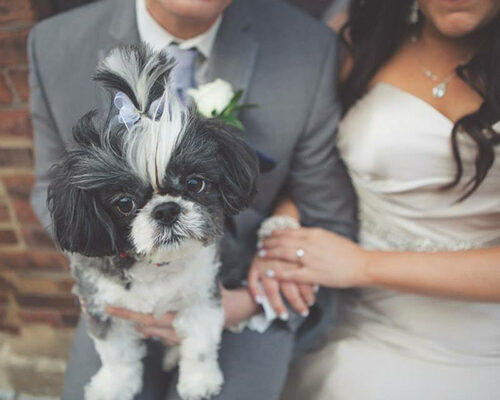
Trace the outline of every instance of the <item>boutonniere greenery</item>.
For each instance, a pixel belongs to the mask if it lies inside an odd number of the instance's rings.
[[[200,86],[196,89],[191,89],[187,92],[193,99],[198,112],[205,117],[210,118],[218,118],[229,124],[234,126],[240,130],[244,130],[244,126],[238,117],[238,112],[244,109],[258,107],[254,104],[239,104],[243,94],[243,90],[234,91],[230,83],[221,79],[217,79],[214,81]]]

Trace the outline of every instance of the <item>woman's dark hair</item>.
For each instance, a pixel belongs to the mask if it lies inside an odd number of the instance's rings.
[[[457,67],[457,75],[474,89],[482,97],[483,102],[478,111],[464,116],[457,121],[451,132],[452,153],[457,167],[454,179],[443,189],[449,189],[458,185],[463,176],[463,166],[457,136],[462,133],[467,135],[476,143],[477,151],[475,162],[475,174],[465,185],[464,194],[459,200],[464,200],[477,189],[484,179],[495,160],[494,146],[500,143],[500,135],[493,130],[492,125],[500,119],[500,16],[497,17],[481,30],[481,42],[476,52],[467,64]],[[411,11],[413,0],[352,0],[349,12],[349,21],[341,30],[342,37],[349,50],[353,60],[352,69],[340,86],[341,100],[346,111],[365,93],[370,82],[378,70],[397,50],[413,29],[407,22]]]

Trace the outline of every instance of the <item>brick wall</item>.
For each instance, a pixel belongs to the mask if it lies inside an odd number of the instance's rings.
[[[33,150],[32,129],[29,116],[28,105],[29,91],[27,77],[26,39],[30,28],[37,20],[54,12],[54,3],[50,0],[0,0],[0,330],[18,331],[23,324],[33,322],[40,322],[58,326],[74,325],[79,314],[73,296],[69,293],[72,283],[67,270],[67,263],[64,257],[56,252],[37,220],[29,204],[29,196],[33,181]]]

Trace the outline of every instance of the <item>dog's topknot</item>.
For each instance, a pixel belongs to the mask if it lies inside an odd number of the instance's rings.
[[[113,92],[124,92],[131,101],[139,112],[146,113],[149,109],[152,102],[162,96],[169,80],[170,74],[174,66],[174,60],[168,56],[165,50],[159,51],[155,51],[145,44],[135,45],[121,46],[112,50],[108,56],[99,63],[94,79]]]

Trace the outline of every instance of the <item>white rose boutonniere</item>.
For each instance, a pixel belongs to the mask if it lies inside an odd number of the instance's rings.
[[[234,92],[230,83],[221,79],[217,79],[214,81],[200,86],[196,89],[191,89],[187,92],[194,100],[198,112],[205,117],[210,118],[218,118],[242,130],[245,129],[237,116],[237,112],[246,108],[256,107],[256,105],[248,104],[238,104],[243,94],[243,90]]]

